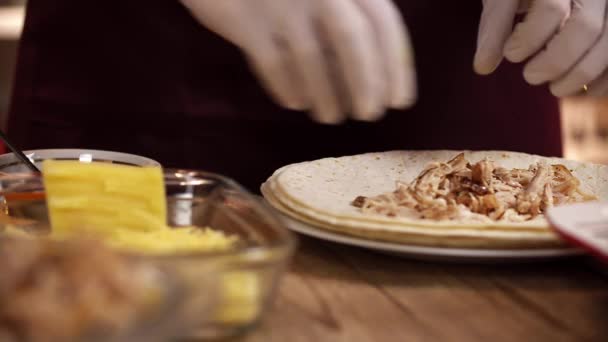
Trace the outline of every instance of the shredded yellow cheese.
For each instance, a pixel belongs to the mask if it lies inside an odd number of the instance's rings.
[[[172,228],[167,226],[166,200],[162,170],[158,168],[145,168],[103,163],[83,163],[71,161],[56,161],[48,160],[43,163],[43,174],[46,192],[48,210],[52,229],[51,238],[60,239],[68,239],[75,236],[90,235],[100,238],[109,245],[117,249],[145,254],[169,254],[208,251],[218,251],[231,249],[237,242],[237,237],[226,236],[223,232],[207,228],[203,229],[196,227]],[[243,271],[233,271],[221,275],[222,288],[220,292],[222,304],[215,314],[215,318],[222,323],[235,324],[244,324],[252,321],[259,315],[261,308],[259,301],[262,291],[258,273]]]
[[[232,248],[237,239],[236,237],[230,237],[221,232],[210,229],[191,228],[162,229],[148,232],[121,230],[113,231],[107,238],[108,244],[118,249],[148,254],[163,254],[174,253],[178,251],[182,253],[206,251],[220,251]]]
[[[143,253],[166,253],[227,250],[236,243],[236,237],[228,237],[224,233],[207,228],[203,229],[192,227],[175,229],[167,226],[166,202],[162,169],[158,167],[136,167],[105,163],[83,163],[76,161],[62,161],[46,160],[43,165],[43,175],[52,230],[51,237],[59,239],[65,239],[76,236],[91,235],[100,238],[110,245],[119,249]]]

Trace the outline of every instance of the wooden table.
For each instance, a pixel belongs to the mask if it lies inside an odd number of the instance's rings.
[[[484,341],[608,341],[608,275],[584,259],[520,265],[465,265],[418,262],[311,239],[303,238],[289,273],[283,279],[280,294],[273,307],[259,327],[234,341],[294,342],[303,341]]]

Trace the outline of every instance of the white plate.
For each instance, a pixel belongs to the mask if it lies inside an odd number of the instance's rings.
[[[559,258],[578,256],[585,254],[582,250],[575,248],[559,248],[510,250],[504,249],[500,250],[433,247],[411,245],[378,241],[338,234],[295,220],[275,210],[283,219],[289,229],[302,234],[325,240],[369,249],[388,254],[409,258],[424,260],[448,262],[489,263],[521,262],[542,261]]]

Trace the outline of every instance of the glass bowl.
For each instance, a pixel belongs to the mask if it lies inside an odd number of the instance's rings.
[[[90,239],[59,241],[27,238],[14,231],[7,236],[0,235],[0,261],[3,271],[0,281],[0,342],[28,341],[35,342],[159,342],[178,337],[183,330],[193,328],[193,320],[182,319],[185,305],[192,297],[187,285],[171,269],[134,255],[123,255]],[[203,301],[198,301],[196,306],[198,317],[212,313],[216,303],[212,291],[217,288],[213,271],[208,269],[207,277],[200,279],[199,289],[204,287],[210,291]]]
[[[268,207],[233,181],[220,175],[198,171],[164,169],[164,176],[166,191],[168,222],[169,227],[209,227],[240,238],[236,247],[228,251],[152,256],[140,256],[168,270],[184,287],[189,296],[174,319],[192,323],[181,338],[224,338],[245,330],[258,322],[275,295],[279,279],[295,247],[295,238]],[[10,225],[29,232],[44,234],[50,231],[42,178],[39,174],[15,173],[0,176],[0,231]],[[201,315],[200,308],[208,303],[211,295],[214,300],[213,312]],[[213,282],[208,280],[213,273]]]
[[[91,161],[113,163],[136,166],[160,166],[159,162],[142,156],[118,152],[100,150],[80,149],[38,149],[36,150],[28,150],[23,152],[34,164],[40,168],[42,161],[47,159],[62,160],[78,160],[82,162],[93,162]],[[0,172],[7,173],[12,173],[29,172],[29,169],[12,153],[0,154]]]

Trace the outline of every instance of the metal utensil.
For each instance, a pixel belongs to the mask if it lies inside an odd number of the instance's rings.
[[[5,134],[1,129],[0,132],[0,140],[2,140],[6,145],[22,163],[24,163],[31,171],[36,172],[40,172],[40,171],[23,152],[17,148],[10,142]]]

